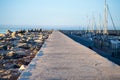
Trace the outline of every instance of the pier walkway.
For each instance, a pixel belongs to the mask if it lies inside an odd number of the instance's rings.
[[[58,31],[53,31],[53,32],[44,44],[43,46],[36,56],[21,75],[18,79],[19,80],[120,80],[120,66],[117,65],[111,62],[105,58],[101,57],[100,55],[93,51],[74,41],[60,32]]]

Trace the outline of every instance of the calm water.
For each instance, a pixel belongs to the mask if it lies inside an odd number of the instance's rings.
[[[13,25],[0,25],[0,33],[6,33],[7,30],[15,31],[22,30],[34,29],[38,29],[42,28],[44,30],[53,30],[51,29],[58,30],[62,29],[65,30],[70,30],[68,29],[73,30],[77,30],[78,29],[79,31],[79,27],[77,26],[25,26],[21,25],[23,26]]]
[[[63,30],[80,30],[80,26],[23,26],[23,25],[22,26],[18,26],[18,25],[0,25],[0,33],[6,33],[7,30],[11,30],[11,31],[18,31],[18,30],[39,29],[42,28],[43,30],[51,30],[51,29],[60,30],[60,29],[63,29]],[[111,29],[111,30],[113,30]],[[120,27],[119,28],[120,28]],[[82,30],[82,29],[81,29]],[[119,30],[120,30],[120,29]]]
[[[21,26],[9,25],[0,25],[0,33],[6,33],[7,30],[10,30],[14,32],[15,31],[22,30],[35,29],[39,29],[42,27],[38,26]],[[42,28],[43,29],[47,29],[49,28],[43,27]]]

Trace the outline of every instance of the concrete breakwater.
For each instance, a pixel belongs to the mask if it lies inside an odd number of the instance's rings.
[[[42,29],[38,30],[37,29],[35,30],[22,30],[13,32],[9,30],[4,34],[0,34],[0,80],[16,80],[19,76],[21,73],[25,68],[31,61],[35,56],[40,49],[45,40],[47,39],[52,32],[52,31],[48,30],[50,31],[46,30],[42,31]]]
[[[18,79],[19,80],[120,80],[120,67],[107,59],[99,55],[95,52],[84,46],[74,41],[65,35],[58,31],[53,31],[53,32],[48,39],[47,39],[42,47],[36,56],[30,63],[20,76]]]

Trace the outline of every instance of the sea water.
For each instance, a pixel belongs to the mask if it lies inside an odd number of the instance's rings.
[[[2,34],[6,33],[7,29],[8,30],[15,32],[14,31],[24,30],[37,29],[42,29],[40,28],[44,29],[40,26],[25,26],[21,25],[23,26],[13,25],[0,25],[0,33],[4,33]]]
[[[61,29],[66,30],[79,30],[79,27],[77,26],[46,26],[32,25],[0,25],[0,33],[6,33],[7,30],[10,30],[14,32],[14,31],[23,30],[36,29],[50,30],[63,30]]]

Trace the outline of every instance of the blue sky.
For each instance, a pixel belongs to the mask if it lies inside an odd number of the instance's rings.
[[[91,20],[94,15],[96,24],[98,24],[99,13],[101,15],[101,19],[103,23],[104,4],[104,0],[0,0],[0,24],[7,25],[32,25],[49,26],[59,26],[60,29],[60,26],[68,27],[69,26],[84,26],[88,25],[88,20],[89,18]],[[107,2],[108,4],[112,15],[115,23],[117,25],[115,26],[120,26],[120,4],[119,6],[120,0],[107,0]],[[108,25],[110,26],[112,25],[110,19]],[[88,17],[88,18],[87,20],[87,15]]]

